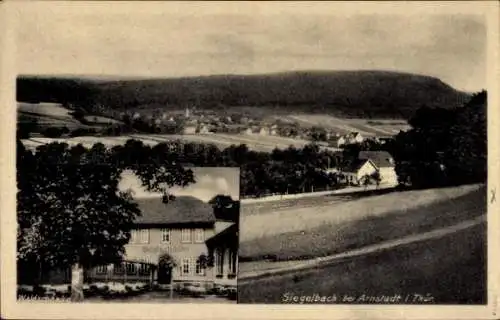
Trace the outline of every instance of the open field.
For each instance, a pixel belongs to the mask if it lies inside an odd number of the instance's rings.
[[[67,118],[62,118],[47,116],[27,114],[28,113],[19,113],[18,116],[19,118],[18,123],[32,123],[36,121],[39,127],[43,128],[52,127],[66,127],[71,130],[78,128],[86,127],[76,120]]]
[[[395,209],[383,214],[358,217],[350,221],[346,220],[342,221],[327,223],[311,228],[303,225],[301,230],[265,236],[247,241],[243,240],[240,249],[240,256],[257,260],[271,256],[275,259],[282,260],[304,259],[329,255],[377,243],[427,231],[457,223],[483,215],[486,211],[486,193],[484,187],[462,195],[458,192],[454,194],[449,194],[441,200],[429,202],[421,202],[418,206],[402,210]],[[241,262],[240,271],[263,268],[257,264],[247,265]],[[244,220],[241,228],[245,227]]]
[[[406,131],[411,127],[403,120],[375,119],[354,119],[340,118],[324,114],[297,114],[293,115],[282,115],[274,117],[283,121],[296,122],[301,126],[308,127],[318,126],[330,129],[341,134],[345,134],[351,132],[358,132],[364,136],[392,136],[398,134],[401,130]]]
[[[62,127],[66,126],[68,129],[73,130],[79,128],[101,128],[102,125],[119,124],[121,122],[108,117],[93,115],[88,115],[84,117],[88,124],[83,124],[72,116],[73,111],[58,104],[45,103],[37,104],[26,103],[20,102],[17,107],[18,115],[18,120],[20,123],[37,121],[38,125],[43,128],[52,127]]]
[[[122,122],[108,117],[99,116],[95,115],[86,115],[88,116],[84,116],[84,118],[88,123],[92,124],[101,125],[122,124]]]
[[[18,103],[17,108],[18,112],[31,114],[62,119],[62,118],[69,119],[73,119],[73,116],[70,114],[72,110],[65,108],[58,104],[44,104],[46,103],[38,104],[24,103],[20,102],[22,103]]]
[[[346,303],[341,300],[344,295],[350,295],[356,299],[351,303],[369,304],[361,299],[362,295],[377,296],[388,296],[401,295],[403,300],[409,294],[409,302],[402,301],[398,303],[433,304],[485,304],[487,299],[486,270],[486,223],[478,225],[443,237],[407,245],[341,261],[320,267],[240,283],[238,287],[238,303],[289,303],[284,295],[312,295],[329,296],[336,295],[339,299],[330,303]],[[416,294],[429,297],[428,301],[414,300]]]
[[[384,187],[382,186],[378,189],[374,186],[366,188],[362,187],[346,187],[330,191],[330,194],[320,195],[315,193],[305,194],[297,194],[298,197],[289,199],[275,200],[266,200],[266,198],[251,198],[242,200],[240,214],[242,216],[256,215],[275,212],[285,210],[301,208],[314,208],[320,206],[331,205],[366,197],[385,194],[394,192],[394,187]],[[294,196],[292,193],[290,196]]]
[[[100,142],[107,146],[111,146],[123,144],[130,139],[140,140],[149,145],[155,145],[164,142],[179,140],[189,142],[209,144],[213,144],[222,149],[233,145],[246,144],[252,150],[266,152],[270,152],[275,148],[279,148],[283,149],[293,145],[297,147],[302,147],[310,142],[302,140],[295,140],[287,138],[258,136],[233,135],[207,134],[185,135],[139,134],[126,135],[113,137],[91,136],[85,137],[63,138],[56,139],[46,138],[35,138],[24,140],[26,146],[32,147],[53,141],[65,142],[71,145],[75,145],[81,143],[87,146]],[[328,150],[335,151],[340,150],[335,148],[328,148]]]
[[[175,135],[141,135],[133,135],[138,138],[153,139],[160,142],[166,141],[177,140],[200,143],[208,143],[213,144],[221,148],[225,148],[231,145],[235,145],[246,144],[250,150],[269,152],[276,148],[283,149],[287,148],[291,145],[300,148],[310,143],[310,141],[276,136],[247,135],[241,134],[235,135],[214,133],[216,134]],[[337,152],[338,148],[327,148]]]
[[[334,226],[342,223],[353,222],[369,217],[384,216],[398,211],[405,212],[420,207],[441,201],[454,199],[481,188],[481,185],[467,185],[458,187],[398,192],[362,198],[355,201],[342,201],[325,204],[323,200],[317,200],[323,203],[313,207],[301,208],[291,208],[274,212],[261,208],[263,214],[241,215],[240,241],[243,242],[242,253],[246,250],[244,242],[268,236],[276,236],[282,233],[308,231],[314,228],[327,224]],[[242,208],[243,214],[247,209],[243,203]],[[271,202],[265,205],[273,205]]]

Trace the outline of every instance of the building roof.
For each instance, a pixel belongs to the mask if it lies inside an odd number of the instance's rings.
[[[226,247],[233,248],[237,250],[239,242],[238,227],[237,225],[233,223],[221,231],[205,241],[206,245],[211,249],[218,247]]]
[[[224,221],[216,221],[215,224],[215,234],[217,234],[223,231],[233,225],[235,225],[235,223],[234,222]]]
[[[357,173],[360,168],[367,162],[369,162],[369,159],[356,159],[348,164],[348,165],[343,167],[342,171],[344,172]]]
[[[136,199],[135,201],[138,205],[142,213],[141,217],[137,217],[135,223],[140,224],[178,224],[201,223],[215,223],[215,216],[211,205],[191,196],[179,196],[164,204],[162,197]]]
[[[394,166],[394,160],[392,156],[386,151],[360,151],[359,155],[358,156],[359,159],[369,159],[379,168],[395,167]]]
[[[350,139],[354,139],[359,136],[360,136],[362,135],[358,132],[352,132],[348,133],[345,137],[345,138]]]

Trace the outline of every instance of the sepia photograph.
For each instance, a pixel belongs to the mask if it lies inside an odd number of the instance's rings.
[[[2,80],[2,86],[8,85],[3,122],[2,189],[2,212],[2,290],[9,285],[17,308],[41,308],[37,316],[65,305],[71,317],[122,317],[130,317],[189,318],[212,314],[259,318],[272,310],[295,310],[305,318],[325,317],[331,311],[384,306],[422,316],[417,306],[482,308],[483,314],[493,316],[499,302],[492,268],[498,244],[493,238],[499,221],[491,214],[496,202],[496,130],[497,89],[498,45],[490,40],[498,35],[498,5],[448,2],[435,6],[429,2],[393,3],[298,2],[110,1],[7,1],[4,61],[13,61]]]

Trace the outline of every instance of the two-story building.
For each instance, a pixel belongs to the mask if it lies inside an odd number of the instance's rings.
[[[370,160],[376,167],[379,171],[382,185],[395,186],[398,184],[398,178],[397,174],[395,170],[395,160],[389,152],[385,151],[360,151],[358,157],[359,159],[364,160]]]
[[[392,156],[386,151],[359,151],[358,158],[351,162],[346,166],[339,170],[345,178],[346,182],[354,184],[362,184],[365,177],[373,175],[377,171],[380,177],[380,184],[386,186],[396,186],[398,183],[398,178],[395,169],[395,162]]]
[[[92,281],[137,281],[154,283],[159,285],[179,282],[190,283],[201,283],[207,286],[213,285],[217,279],[231,278],[234,273],[223,271],[231,269],[231,265],[226,265],[232,258],[237,264],[237,256],[226,250],[227,245],[220,241],[210,240],[211,250],[207,248],[207,241],[222,232],[228,233],[227,229],[231,230],[231,224],[221,229],[216,219],[211,205],[191,196],[178,196],[180,197],[147,198],[135,200],[143,214],[136,219],[129,242],[125,247],[124,261],[120,264],[100,266],[87,271],[87,280]],[[217,260],[217,252],[222,252],[232,257],[227,259]],[[214,260],[214,264],[206,262]]]

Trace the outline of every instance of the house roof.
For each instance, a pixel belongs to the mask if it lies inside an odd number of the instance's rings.
[[[217,234],[223,231],[236,223],[232,222],[224,221],[216,221],[215,224],[215,234]]]
[[[238,226],[234,223],[205,241],[206,245],[212,249],[215,247],[223,246],[226,247],[232,247],[236,249],[238,248]]]
[[[360,136],[360,133],[358,132],[352,132],[348,133],[345,137],[345,138],[350,139],[354,139],[359,136]]]
[[[215,216],[211,205],[191,196],[179,196],[174,199],[169,201],[168,203],[164,203],[161,197],[137,199],[134,201],[138,204],[142,214],[141,216],[136,218],[135,223],[140,224],[176,224],[199,223],[215,223]]]
[[[386,151],[360,151],[359,155],[358,156],[359,159],[369,159],[379,168],[394,167],[394,160],[392,156]]]
[[[356,159],[348,164],[348,165],[343,167],[342,171],[345,172],[357,173],[358,171],[365,163],[371,161],[367,159]]]

